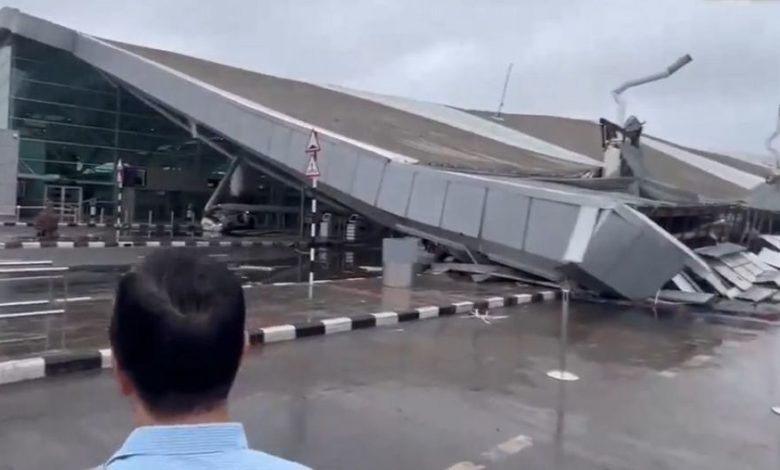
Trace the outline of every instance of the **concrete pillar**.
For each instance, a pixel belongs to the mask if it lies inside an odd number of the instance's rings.
[[[387,287],[411,287],[415,272],[415,266],[419,253],[419,241],[415,238],[389,238],[383,240],[383,285]]]

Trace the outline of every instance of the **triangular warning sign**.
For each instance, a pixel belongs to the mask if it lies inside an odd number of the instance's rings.
[[[319,142],[318,137],[316,130],[312,129],[310,135],[305,152],[314,153],[321,151],[321,148]]]
[[[319,177],[320,173],[316,159],[312,156],[309,160],[306,170],[305,175],[309,177]]]

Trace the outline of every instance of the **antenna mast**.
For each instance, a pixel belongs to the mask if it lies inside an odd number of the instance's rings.
[[[498,120],[502,120],[502,112],[504,105],[509,82],[513,67],[513,63],[510,63],[508,67],[506,75],[500,102],[497,112],[494,116],[494,119]]]

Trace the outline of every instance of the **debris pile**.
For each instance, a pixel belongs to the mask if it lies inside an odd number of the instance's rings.
[[[693,304],[706,304],[724,299],[752,304],[766,303],[780,305],[780,235],[759,235],[755,253],[744,246],[730,242],[699,248],[694,251],[706,262],[710,269],[706,270],[699,267],[688,267],[673,278],[656,297],[662,300]]]

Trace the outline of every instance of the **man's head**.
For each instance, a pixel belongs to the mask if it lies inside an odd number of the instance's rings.
[[[224,265],[186,250],[167,250],[153,253],[131,272],[123,276],[118,285],[110,330],[110,338],[118,375],[124,393],[135,396],[148,414],[155,418],[173,418],[191,414],[208,412],[224,404],[236,375],[244,348],[245,306],[243,291],[239,280]]]

